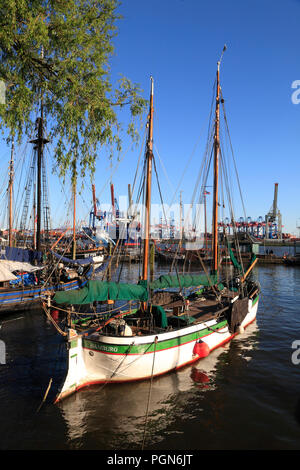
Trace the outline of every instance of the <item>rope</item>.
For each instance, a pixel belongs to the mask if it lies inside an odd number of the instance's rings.
[[[132,191],[132,195],[133,195],[135,187],[136,181],[137,176],[140,163],[141,156],[143,151],[145,147],[145,141],[147,129],[147,127],[145,127],[144,135],[142,140],[142,144],[139,155],[138,159],[137,166],[133,182]]]
[[[48,276],[49,277],[45,280],[45,284],[47,284],[52,275],[60,262],[62,257],[63,257],[66,251],[71,245],[73,240],[71,239],[68,245],[67,244],[65,249],[58,260],[56,264],[54,264],[54,267]]]
[[[62,336],[67,336],[67,333],[61,330],[60,328],[51,316],[48,311],[43,302],[42,303],[42,307],[44,311],[45,312],[47,317],[51,322],[57,330]]]
[[[224,332],[217,330],[219,329],[214,329],[209,326],[205,323],[203,323],[207,329],[215,333],[221,334],[225,334],[229,332],[227,331],[222,331]]]
[[[130,304],[131,301],[129,301],[122,305],[106,311],[102,311],[98,313],[95,313],[95,315],[100,315],[113,312],[117,310],[120,310]],[[69,313],[69,310],[65,309],[62,308],[55,305],[55,306],[52,305],[54,308],[62,312]],[[78,315],[82,315],[91,314],[91,312],[81,312],[73,311],[71,312]],[[125,313],[127,313],[126,311]]]
[[[142,450],[144,450],[145,441],[146,429],[148,419],[149,407],[151,394],[152,388],[153,379],[154,365],[155,359],[156,347],[158,339],[158,338],[156,335],[154,342],[154,347],[153,360],[152,367],[150,384],[149,388],[147,405],[145,419],[144,429],[142,445]]]
[[[118,244],[119,246],[120,239],[118,239],[114,247],[114,249],[108,264],[106,268],[103,273],[102,279],[103,281],[106,276],[107,278],[108,273],[112,274],[111,269],[112,262],[118,249]]]
[[[130,351],[135,343],[134,344],[134,340],[130,345],[128,349],[124,355],[123,359],[122,360],[110,377],[100,388],[101,391],[108,383],[110,383],[109,381],[116,373],[118,369],[119,369],[130,352]]]
[[[208,273],[201,257],[198,251],[197,250],[197,255],[199,259],[203,269],[205,273],[209,283],[217,298],[218,298],[218,293],[215,287],[211,281],[210,277]],[[221,304],[222,304],[220,300],[217,301]]]
[[[113,320],[120,317],[125,315],[129,313],[127,312],[121,312],[120,314],[116,315],[109,319],[102,325],[95,330],[95,331],[99,331],[101,330],[108,324]]]
[[[230,135],[229,128],[228,124],[225,110],[225,106],[224,102],[225,102],[223,98],[222,92],[221,90],[221,95],[222,101],[221,99],[223,110],[224,120],[225,122],[227,131],[233,159],[236,175],[238,183],[239,190],[242,204],[245,218],[246,218],[246,212],[243,199],[241,190],[240,183],[237,170],[236,163],[234,155],[233,148]]]
[[[153,156],[153,161],[155,173],[156,175],[158,188],[161,202],[165,219],[166,225],[167,223],[167,219],[164,206],[162,195],[161,189],[158,177],[158,175],[157,171],[155,158]]]
[[[134,344],[134,340],[130,345],[128,349],[124,355],[123,359],[122,360],[115,370],[112,374],[110,378],[111,379],[116,373],[123,363],[126,357],[130,352],[135,343]]]

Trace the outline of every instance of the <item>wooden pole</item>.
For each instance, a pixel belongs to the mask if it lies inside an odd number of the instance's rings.
[[[241,279],[241,282],[244,282],[246,278],[253,268],[257,262],[258,260],[258,258],[256,258],[248,269],[244,275]]]
[[[39,253],[41,249],[41,172],[44,142],[43,137],[43,119],[42,104],[41,106],[41,116],[38,120],[38,137],[37,160],[37,216],[36,239],[36,248]]]
[[[14,138],[12,141],[10,167],[9,192],[9,246],[12,247],[13,245],[13,214],[12,216],[13,208],[13,182],[14,162]]]
[[[53,250],[54,248],[59,242],[68,230],[70,230],[70,227],[68,227],[61,235],[56,242],[54,242],[52,246],[51,245],[50,250]]]
[[[152,282],[154,279],[155,260],[155,245],[153,241],[152,241],[151,245],[150,254],[150,278]]]
[[[146,154],[147,164],[146,187],[145,215],[144,243],[143,264],[143,280],[148,280],[148,269],[149,247],[150,221],[150,215],[151,193],[152,170],[153,148],[153,90],[154,86],[153,79],[151,76],[150,105],[148,127],[149,125],[148,132],[147,149]]]
[[[180,191],[180,234],[179,236],[180,240],[183,240],[183,214],[182,195],[182,191]]]
[[[114,186],[112,182],[110,186],[111,188],[111,195],[112,211],[114,219],[116,217],[115,206],[114,190]]]
[[[75,260],[76,258],[76,175],[74,175],[73,188],[73,240],[72,255],[72,259]]]
[[[34,189],[33,206],[33,247],[35,251],[37,249],[36,244],[36,225],[37,221],[36,212],[36,186],[34,183]]]
[[[205,189],[204,192],[204,207],[205,225],[205,258],[209,257],[208,256],[208,251],[207,234],[207,219],[206,202],[206,196],[207,194]]]
[[[94,215],[94,221],[97,216],[97,205],[95,189],[95,184],[92,184],[92,191],[93,199]]]
[[[219,109],[220,97],[220,93],[219,72],[220,62],[218,62],[217,73],[217,80],[216,99],[215,122],[214,148],[214,179],[213,202],[213,271],[216,273],[218,269],[218,189],[219,167],[219,149],[220,145],[219,136],[219,127],[220,113]]]

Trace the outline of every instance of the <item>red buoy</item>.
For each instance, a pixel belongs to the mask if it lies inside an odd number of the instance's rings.
[[[193,368],[191,375],[192,380],[197,383],[208,383],[210,380],[207,374],[204,372],[195,368]]]
[[[57,321],[59,317],[59,312],[58,310],[54,310],[54,308],[51,312],[51,317],[52,315],[53,320]]]
[[[203,358],[209,355],[210,351],[210,350],[208,346],[205,342],[201,341],[197,342],[196,342],[194,346],[193,353],[194,355],[198,355],[200,357],[198,358]]]

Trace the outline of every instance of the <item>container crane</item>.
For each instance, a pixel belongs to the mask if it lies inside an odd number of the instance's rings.
[[[282,217],[280,212],[277,207],[278,195],[278,183],[275,183],[273,204],[269,212],[265,216],[265,222],[266,226],[265,231],[265,239],[273,238],[282,239]]]

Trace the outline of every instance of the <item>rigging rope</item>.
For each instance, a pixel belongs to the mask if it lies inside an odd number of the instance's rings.
[[[233,149],[232,143],[230,135],[228,123],[225,110],[225,102],[223,98],[222,91],[221,92],[221,100],[223,109],[224,119],[226,126],[227,131],[231,149],[234,165],[237,179],[238,183],[239,190],[242,203],[244,212],[245,219],[246,217],[246,212],[242,195],[242,193],[239,178],[234,154]]]
[[[143,437],[142,446],[142,450],[144,450],[145,440],[146,432],[146,428],[148,420],[149,408],[151,395],[153,379],[154,369],[155,357],[157,341],[158,341],[158,337],[156,336],[154,340],[154,345],[153,360],[152,365],[151,378],[149,388],[147,404],[146,411],[145,420]]]

